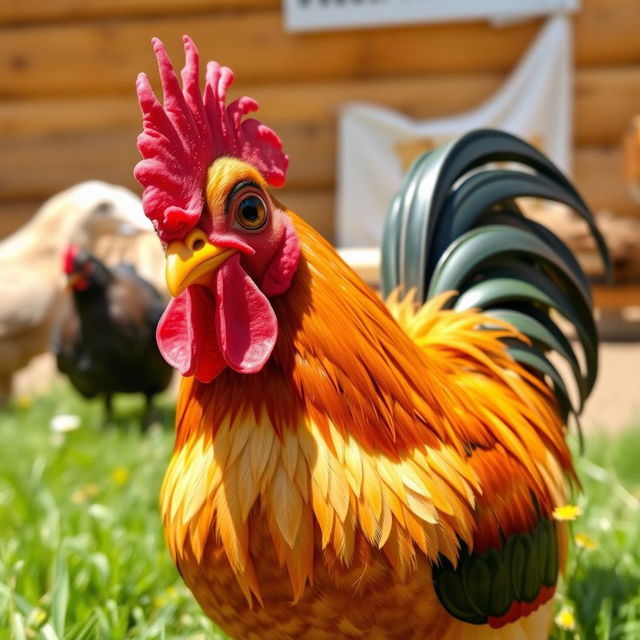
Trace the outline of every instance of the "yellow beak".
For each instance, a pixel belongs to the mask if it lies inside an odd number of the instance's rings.
[[[219,266],[237,250],[226,247],[219,247],[209,243],[204,232],[199,229],[194,229],[182,240],[174,240],[167,246],[166,255],[165,277],[168,289],[171,295],[175,297],[192,284],[207,284],[211,282],[212,276]]]

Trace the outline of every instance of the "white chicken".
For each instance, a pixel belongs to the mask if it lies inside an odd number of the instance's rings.
[[[143,213],[139,198],[128,189],[98,181],[91,181],[79,184],[55,195],[45,202],[28,223],[0,243],[0,403],[6,401],[10,394],[13,374],[24,366],[35,356],[47,350],[52,321],[65,293],[65,286],[61,265],[63,251],[71,243],[87,249],[112,266],[120,262],[130,262],[143,277],[150,281],[162,292],[166,292],[166,285],[158,276],[162,271],[164,257],[150,223]]]

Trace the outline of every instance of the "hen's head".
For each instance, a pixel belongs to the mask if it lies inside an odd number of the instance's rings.
[[[75,292],[84,292],[92,290],[102,289],[108,284],[111,279],[111,274],[105,265],[94,256],[86,250],[81,249],[76,245],[72,244],[67,247],[62,256],[63,270],[67,278],[67,284],[69,288]]]
[[[174,296],[158,326],[158,344],[165,359],[184,375],[193,375],[207,383],[228,366],[242,373],[257,373],[269,359],[277,338],[277,320],[268,298],[283,293],[288,287],[298,264],[299,242],[289,217],[271,198],[267,187],[283,184],[288,160],[276,133],[256,120],[242,118],[257,107],[256,101],[245,97],[225,105],[226,93],[234,77],[230,70],[215,63],[208,63],[204,93],[200,92],[198,53],[192,41],[184,36],[186,64],[182,72],[182,89],[161,41],[153,40],[164,94],[164,106],[157,100],[144,73],[137,80],[138,96],[144,118],[144,130],[138,139],[138,147],[144,159],[135,167],[135,176],[144,186],[143,205],[166,249],[166,278],[170,293]]]

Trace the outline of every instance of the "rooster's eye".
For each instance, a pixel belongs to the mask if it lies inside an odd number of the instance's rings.
[[[258,195],[249,195],[239,202],[237,207],[235,216],[239,224],[246,229],[251,230],[256,230],[261,228],[265,223],[267,219],[267,209],[263,200]]]

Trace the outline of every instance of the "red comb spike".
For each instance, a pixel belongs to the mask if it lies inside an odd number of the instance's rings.
[[[233,71],[212,61],[207,65],[204,97],[199,88],[199,58],[197,49],[189,36],[184,36],[185,66],[182,71],[182,90],[163,43],[157,39],[152,40],[158,64],[163,92],[164,105],[160,105],[145,74],[140,74],[137,83],[138,98],[143,115],[143,131],[138,137],[138,147],[143,158],[135,167],[134,175],[144,187],[143,204],[146,215],[152,220],[161,239],[166,242],[182,237],[198,222],[203,206],[203,189],[207,170],[215,158],[222,156],[237,157],[255,166],[271,186],[281,186],[284,182],[288,159],[282,150],[282,144],[275,132],[256,120],[242,118],[248,113],[256,110],[258,106],[254,99],[244,97],[225,106],[227,92],[234,79]]]
[[[70,275],[73,273],[75,266],[75,259],[79,251],[79,249],[76,245],[70,244],[65,251],[63,255],[63,270],[66,275]]]

